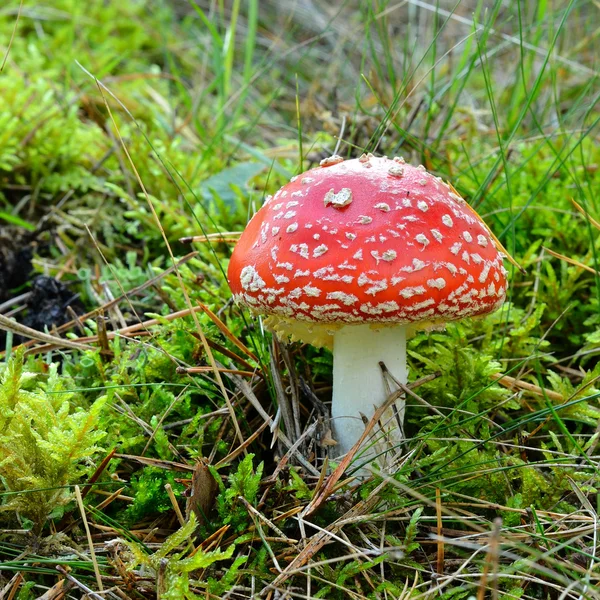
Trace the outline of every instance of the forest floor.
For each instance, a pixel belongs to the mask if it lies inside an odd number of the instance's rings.
[[[162,598],[322,598],[599,599],[600,339],[600,63],[600,7],[595,0],[520,2],[463,0],[434,2],[241,0],[6,0],[0,7],[0,492],[0,598]],[[335,458],[329,427],[333,359],[329,350],[275,339],[258,318],[233,302],[225,274],[231,252],[249,217],[289,179],[335,153],[350,159],[365,152],[403,158],[450,182],[484,220],[511,256],[507,302],[494,315],[449,324],[442,330],[417,332],[408,342],[410,395],[406,400],[406,441],[392,451],[395,467],[358,472],[360,452],[348,466]]]

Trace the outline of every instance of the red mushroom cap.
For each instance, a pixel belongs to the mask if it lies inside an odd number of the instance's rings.
[[[495,311],[504,301],[507,283],[502,257],[489,231],[478,215],[442,180],[429,174],[422,166],[412,167],[399,158],[389,159],[364,155],[358,159],[344,161],[339,156],[326,159],[320,166],[294,178],[267,201],[251,220],[234,250],[229,266],[228,277],[235,299],[250,306],[254,311],[273,316],[270,325],[280,331],[314,343],[329,344],[328,335],[322,336],[311,324],[324,324],[329,334],[336,324],[379,323],[439,323]],[[302,330],[292,323],[292,319],[307,324]]]

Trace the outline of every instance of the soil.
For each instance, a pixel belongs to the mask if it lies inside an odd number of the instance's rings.
[[[26,284],[29,279],[32,269],[31,261],[34,247],[34,242],[30,233],[18,228],[8,227],[0,227],[0,302],[4,302],[15,294],[14,290]]]
[[[68,286],[53,278],[41,275],[34,278],[31,284],[31,295],[26,301],[27,311],[24,317],[20,320],[22,324],[40,331],[50,330],[55,326],[59,326],[73,319],[73,314],[68,311],[68,306],[77,314],[84,314],[84,308],[78,297]]]
[[[32,235],[9,227],[2,227],[0,231],[0,303],[25,292],[31,292],[25,302],[26,308],[14,317],[24,325],[40,331],[51,331],[53,327],[59,326],[71,320],[74,315],[68,310],[69,306],[76,314],[84,314],[85,308],[72,288],[51,277],[39,275],[32,278],[33,271],[31,260],[37,243]],[[4,347],[5,333],[0,331],[0,349]],[[15,336],[13,344],[24,342],[19,336]]]

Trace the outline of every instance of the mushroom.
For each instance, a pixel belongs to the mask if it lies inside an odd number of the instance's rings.
[[[332,408],[333,430],[340,456],[348,452],[364,432],[363,414],[368,420],[386,399],[387,392],[379,364],[382,360],[397,380],[407,383],[406,340],[408,329],[423,328],[494,311],[504,302],[507,287],[506,274],[495,239],[476,212],[450,186],[427,172],[423,166],[412,167],[401,158],[377,158],[369,154],[348,161],[336,156],[323,160],[321,166],[295,177],[270,198],[252,218],[234,250],[228,269],[228,278],[235,300],[250,307],[254,313],[269,315],[264,324],[281,336],[333,349],[333,387]],[[402,439],[402,408],[398,424],[389,428],[396,444]]]

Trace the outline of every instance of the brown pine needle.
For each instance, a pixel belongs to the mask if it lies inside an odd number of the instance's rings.
[[[94,350],[94,347],[88,345],[44,333],[23,325],[3,315],[0,315],[0,330],[6,330],[30,338],[34,340],[52,344],[58,347],[64,347],[80,351],[89,350]]]
[[[12,45],[14,41],[19,22],[23,8],[24,0],[21,0],[18,9],[17,14],[14,25],[8,45],[6,52],[1,65],[0,66],[0,72],[2,72],[5,68]]]
[[[98,587],[98,589],[101,593],[104,589],[96,557],[90,530],[80,489],[79,485],[75,485],[75,491],[76,499],[81,515],[85,530],[90,552],[90,557],[92,561]]]
[[[178,240],[182,243],[198,243],[212,241],[230,243],[234,243],[238,241],[242,233],[243,232],[217,232],[204,235],[183,237]]]
[[[555,257],[568,263],[583,269],[596,275],[600,275],[600,272],[599,272],[585,264],[577,260],[556,252],[547,248],[548,247],[543,247],[544,251]]]
[[[562,402],[566,399],[560,394],[551,390],[532,384],[528,382],[516,379],[507,375],[499,374],[494,374],[490,376],[501,384],[509,389],[516,388],[526,391],[537,396],[546,397],[552,400]]]
[[[571,197],[571,202],[574,206],[578,212],[579,212],[596,228],[600,230],[600,223],[590,216],[586,209],[585,209]]]
[[[198,300],[197,303],[200,307],[210,318],[228,340],[248,356],[257,362],[259,362],[258,357],[237,338],[232,334],[228,328],[214,312],[203,303]]]
[[[185,519],[179,506],[171,485],[170,483],[166,483],[164,487],[168,495],[176,515],[181,526],[183,527],[186,523]]]
[[[439,487],[436,487],[436,505],[437,527],[437,534],[438,538],[437,545],[437,558],[436,571],[438,575],[443,575],[445,562],[444,560],[445,548],[443,534],[443,518],[442,511],[441,492]]]
[[[213,368],[209,366],[201,366],[199,367],[178,367],[176,370],[178,374],[194,374],[210,372],[214,372]],[[219,368],[219,372],[224,373],[228,373],[251,378],[258,374],[254,372],[233,369]]]

